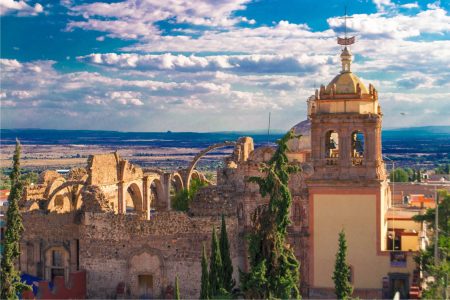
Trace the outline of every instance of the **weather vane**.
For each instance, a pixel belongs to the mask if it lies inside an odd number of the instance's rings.
[[[337,43],[340,45],[345,45],[343,46],[351,45],[355,43],[355,36],[347,38],[347,19],[351,18],[353,17],[348,16],[347,13],[347,8],[345,5],[345,13],[344,17],[340,17],[339,19],[344,19],[344,25],[345,33],[344,38],[337,37]]]

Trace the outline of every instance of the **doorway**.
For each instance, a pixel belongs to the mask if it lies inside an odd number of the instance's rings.
[[[400,295],[400,299],[408,299],[409,297],[409,274],[405,273],[390,273],[389,276],[389,289],[390,293],[389,298],[393,298],[395,295],[398,291]]]
[[[151,299],[154,297],[153,292],[153,276],[151,275],[138,275],[139,299]]]

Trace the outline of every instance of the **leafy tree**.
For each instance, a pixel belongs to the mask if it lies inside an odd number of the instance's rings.
[[[222,213],[222,219],[220,237],[220,250],[222,263],[223,285],[224,289],[231,293],[235,283],[232,277],[233,273],[233,268],[230,254],[230,250],[228,236],[225,222],[225,218]]]
[[[203,249],[201,266],[202,266],[201,284],[200,299],[210,299],[209,277],[207,262],[207,256],[205,246],[203,243]]]
[[[183,189],[177,193],[175,195],[172,201],[172,207],[174,210],[183,211],[187,211],[189,208],[190,204],[193,200],[199,189],[208,185],[207,183],[196,178],[191,180],[190,187],[189,189]]]
[[[390,173],[390,181],[393,182],[408,182],[409,177],[407,172],[401,168],[396,168],[395,170]]]
[[[443,199],[439,202],[438,211],[438,218],[439,224],[438,229],[438,253],[437,264],[435,264],[434,243],[432,243],[424,250],[419,252],[419,253],[415,258],[417,263],[422,266],[422,269],[425,274],[434,278],[434,282],[427,282],[427,288],[423,292],[423,298],[430,299],[440,299],[447,298],[446,292],[448,288],[448,276],[450,273],[450,237],[449,233],[450,225],[450,194],[446,191],[439,191],[439,199]],[[412,218],[418,222],[426,222],[433,231],[436,232],[435,216],[436,216],[436,209],[429,209],[422,215],[417,215]]]
[[[417,174],[417,180],[418,182],[422,182],[422,176],[421,171],[422,170],[418,169]]]
[[[438,166],[435,170],[436,174],[448,174],[446,175],[450,174],[450,165],[448,162],[447,164],[443,164]]]
[[[287,228],[290,224],[289,211],[292,199],[288,186],[289,175],[299,171],[298,167],[289,163],[286,154],[287,142],[291,139],[296,137],[291,130],[277,142],[278,148],[268,163],[262,165],[261,170],[265,174],[265,178],[257,177],[252,177],[248,180],[259,185],[260,193],[263,197],[270,196],[269,203],[256,209],[252,218],[253,228],[249,236],[250,273],[241,273],[241,286],[247,298],[281,298],[285,299],[300,298],[299,285],[299,264],[290,245],[286,242]]]
[[[20,237],[23,231],[23,226],[18,204],[19,200],[21,199],[23,187],[20,177],[20,155],[21,147],[19,142],[17,139],[13,160],[13,169],[10,175],[11,187],[10,194],[8,198],[8,205],[5,236],[3,245],[4,247],[4,252],[1,261],[0,284],[1,282],[1,299],[14,299],[18,298],[18,294],[25,290],[31,289],[30,287],[21,281],[19,271],[15,269],[15,263],[20,255],[20,249],[19,247]]]
[[[175,281],[175,293],[174,297],[176,300],[180,300],[179,282],[178,277],[179,276],[176,276]]]
[[[222,281],[223,277],[222,272],[222,262],[221,258],[219,242],[217,236],[215,228],[213,227],[211,246],[211,253],[209,271],[209,276],[210,296],[212,297],[216,296],[220,294],[223,287],[223,283]]]
[[[335,269],[332,277],[335,284],[335,294],[338,299],[350,299],[353,289],[349,281],[351,275],[351,271],[349,266],[346,261],[347,247],[345,233],[343,229],[339,234],[339,246],[337,254],[336,253]]]
[[[37,173],[33,172],[29,172],[27,173],[22,175],[20,179],[26,185],[30,185],[31,183],[36,184],[38,181],[39,175]]]

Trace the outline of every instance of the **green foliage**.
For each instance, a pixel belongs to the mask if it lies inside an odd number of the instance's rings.
[[[190,187],[189,189],[183,189],[177,193],[175,195],[173,199],[172,200],[172,207],[174,210],[181,211],[186,211],[188,210],[190,205],[193,200],[199,189],[208,185],[207,183],[196,178],[191,180]]]
[[[210,299],[209,275],[208,271],[207,260],[207,256],[205,246],[203,243],[202,261],[201,263],[202,271],[201,280],[201,284],[200,299]]]
[[[450,165],[448,162],[447,164],[443,164],[438,166],[435,170],[436,174],[448,174],[446,175],[450,174]]]
[[[219,242],[217,236],[215,228],[213,228],[211,246],[211,253],[209,271],[209,276],[210,296],[213,297],[220,293],[223,287],[222,262],[221,258]]]
[[[426,276],[430,276],[434,278],[434,282],[428,282],[427,287],[423,292],[423,298],[428,299],[441,299],[445,298],[446,287],[448,289],[448,276],[450,273],[450,238],[449,234],[450,224],[450,194],[446,191],[439,191],[439,197],[438,218],[439,225],[438,228],[438,263],[435,265],[434,247],[434,243],[431,243],[425,250],[420,252],[415,258],[416,262],[423,267],[422,269]],[[435,221],[436,209],[429,209],[422,215],[417,215],[412,218],[418,222],[426,222],[435,232],[436,226]]]
[[[409,177],[407,172],[404,169],[400,168],[396,168],[395,170],[390,173],[390,181],[393,182],[407,182],[409,181]]]
[[[269,162],[261,167],[261,171],[267,175],[263,178],[259,177],[252,177],[248,180],[259,185],[260,193],[263,197],[270,196],[269,204],[257,208],[252,218],[253,224],[252,231],[249,236],[250,273],[241,273],[241,287],[247,298],[281,298],[285,299],[300,298],[299,285],[299,264],[290,246],[286,241],[287,228],[290,224],[289,211],[292,200],[288,185],[289,175],[299,171],[299,167],[289,164],[286,154],[287,142],[295,136],[291,130],[277,142],[278,148]]]
[[[335,294],[338,299],[350,299],[353,289],[349,281],[351,275],[351,271],[349,266],[346,261],[347,247],[345,233],[343,229],[339,234],[339,246],[337,254],[336,253],[335,269],[332,277],[335,284]]]
[[[21,175],[21,176],[20,180],[22,181],[24,185],[37,184],[39,176],[37,173],[33,172],[28,172],[28,173]]]
[[[235,283],[232,277],[233,273],[233,268],[230,253],[229,243],[224,214],[222,215],[222,219],[220,237],[220,250],[221,258],[222,262],[223,286],[225,290],[231,293]]]
[[[1,170],[0,168],[0,190],[10,190],[11,188],[11,182],[9,176],[6,172],[6,169],[2,168]]]
[[[22,196],[23,184],[20,178],[20,153],[21,147],[19,141],[16,139],[16,146],[13,158],[13,168],[10,177],[11,187],[10,194],[8,198],[8,204],[6,227],[5,238],[3,243],[4,249],[3,255],[1,259],[1,270],[0,274],[1,292],[1,299],[16,299],[20,293],[24,290],[30,289],[30,287],[20,281],[20,275],[19,271],[15,269],[15,263],[20,255],[20,250],[19,245],[21,233],[23,232],[23,226],[18,204],[18,203]]]
[[[176,276],[175,281],[175,292],[174,299],[179,300],[180,300],[179,282],[178,277],[179,276]]]

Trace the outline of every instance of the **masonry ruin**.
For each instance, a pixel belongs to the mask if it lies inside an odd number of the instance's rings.
[[[220,143],[209,147],[198,154],[187,169],[170,172],[155,170],[146,173],[139,167],[121,158],[118,153],[98,154],[89,157],[86,168],[75,168],[65,177],[52,170],[41,172],[38,184],[26,187],[21,205],[25,229],[21,245],[20,268],[22,272],[50,281],[60,275],[68,280],[70,272],[86,270],[87,296],[91,298],[141,297],[154,298],[165,298],[173,286],[176,275],[179,279],[181,293],[186,297],[198,299],[201,273],[200,260],[203,241],[208,247],[213,226],[219,227],[221,214],[226,215],[232,258],[236,280],[238,276],[238,269],[247,270],[245,235],[250,226],[250,216],[253,210],[267,200],[261,198],[257,185],[246,182],[246,177],[259,175],[259,163],[269,160],[274,150],[269,147],[254,148],[253,140],[247,136],[236,141]],[[205,181],[205,177],[195,169],[196,164],[205,154],[214,149],[233,145],[234,151],[226,158],[224,167],[217,170],[217,184],[207,186],[199,190],[188,212],[178,212],[171,209],[171,191],[178,191],[188,186],[193,177]],[[305,220],[306,204],[306,189],[302,182],[311,167],[303,166],[305,170],[302,174],[292,178],[292,189],[294,201],[292,208],[292,224],[289,237],[299,259],[305,260],[307,246],[303,238],[307,231]],[[295,163],[302,165],[306,163],[302,158],[307,156],[299,148],[298,141],[293,141],[290,155],[295,157]]]

